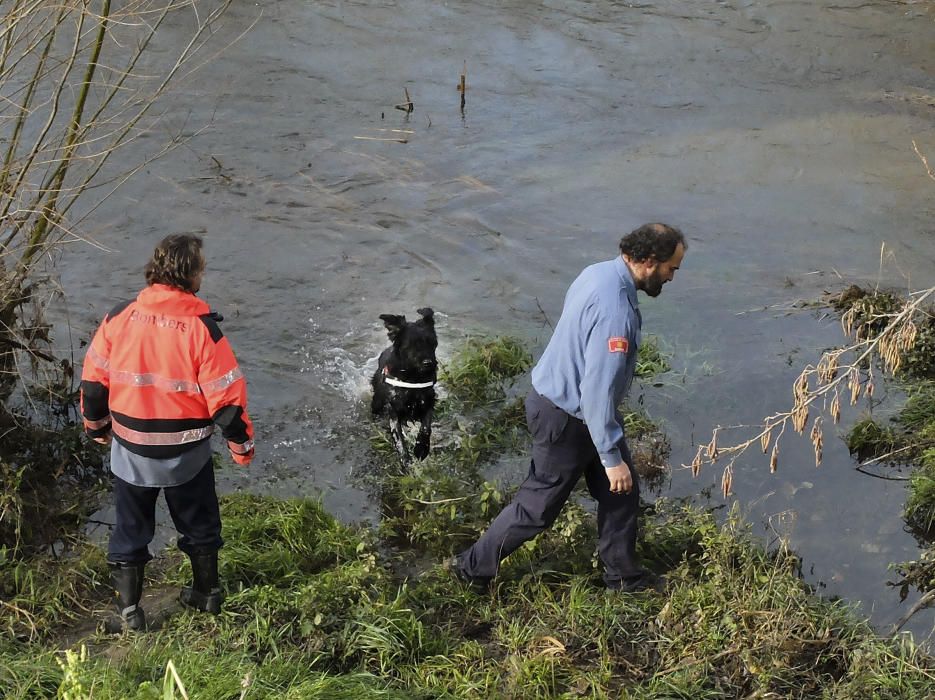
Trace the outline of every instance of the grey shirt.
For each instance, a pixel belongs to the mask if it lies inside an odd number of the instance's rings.
[[[635,372],[641,326],[635,283],[622,255],[612,260],[586,267],[568,289],[560,319],[544,352],[532,373],[532,383],[535,390],[571,415],[585,422],[604,468],[615,467],[623,461],[619,444],[625,440],[624,429],[617,408],[629,390]]]
[[[170,487],[185,484],[196,476],[212,457],[211,441],[207,439],[195,444],[191,449],[175,457],[164,459],[150,458],[135,454],[127,449],[116,440],[111,441],[111,470],[113,474],[132,485],[146,487]]]

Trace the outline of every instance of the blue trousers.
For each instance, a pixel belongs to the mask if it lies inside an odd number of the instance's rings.
[[[223,545],[218,499],[216,494],[213,465],[210,459],[197,475],[187,483],[171,487],[144,487],[133,485],[115,476],[113,489],[116,514],[116,524],[109,540],[108,562],[131,564],[144,563],[152,559],[147,547],[155,535],[155,509],[159,492],[163,490],[171,518],[179,534],[178,547],[187,554],[203,554],[215,552]]]
[[[633,487],[629,494],[614,494],[586,425],[532,390],[525,401],[527,424],[533,439],[532,457],[528,475],[509,505],[504,508],[477,542],[459,555],[459,565],[471,577],[495,577],[499,562],[554,522],[583,473],[590,493],[598,505],[599,553],[605,568],[604,579],[608,586],[618,585],[621,581],[638,578],[643,572],[636,553],[639,507],[639,483],[626,442],[619,444],[624,459],[631,468]]]

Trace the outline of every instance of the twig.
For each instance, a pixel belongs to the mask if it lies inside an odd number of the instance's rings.
[[[464,62],[462,71],[460,75],[460,81],[458,87],[460,94],[460,108],[463,114],[465,104],[466,82],[466,59]]]
[[[929,606],[935,599],[935,588],[925,593],[912,607],[907,614],[900,619],[894,626],[892,634],[896,634],[906,623],[914,615],[919,611]]]
[[[929,441],[925,441],[911,445],[907,445],[863,462],[857,466],[864,467],[882,461],[902,452],[910,450],[917,447],[925,447]]]
[[[224,168],[221,162],[214,155],[210,155],[211,160],[215,163],[218,172],[218,176],[228,182],[229,182],[233,179],[222,171]]]
[[[550,329],[554,330],[554,327],[548,316],[542,307],[537,297],[534,297],[536,303],[539,310],[542,314],[546,323],[549,325]]]
[[[855,469],[862,474],[883,480],[896,481],[908,481],[911,479],[907,477],[900,477],[886,476],[869,472],[862,468],[862,465],[858,465]]]
[[[422,505],[437,505],[442,504],[462,501],[467,500],[468,496],[460,497],[450,498],[433,501],[428,501],[420,499],[413,498],[408,500],[418,503]]]
[[[915,141],[916,140],[912,140],[913,149],[925,168],[927,174],[931,179],[935,180],[935,171],[930,167],[926,157],[922,154],[917,145]]]
[[[654,675],[660,676],[669,675],[677,671],[680,671],[702,663],[709,663],[725,656],[738,653],[739,649],[735,646],[711,656],[700,659],[694,659],[668,668],[658,672]]]
[[[408,139],[398,138],[383,138],[377,137],[359,136],[355,136],[352,138],[359,140],[386,141],[391,142],[404,143],[402,144],[408,143]]]
[[[412,113],[414,110],[414,104],[411,99],[407,88],[404,87],[406,102],[394,105],[395,108],[408,113]]]

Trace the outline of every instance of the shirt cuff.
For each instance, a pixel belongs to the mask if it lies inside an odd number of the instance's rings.
[[[600,460],[605,469],[609,469],[619,465],[624,461],[619,449],[616,448],[608,453],[599,453]]]

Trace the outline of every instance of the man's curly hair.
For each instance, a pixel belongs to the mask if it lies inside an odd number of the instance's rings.
[[[172,234],[162,239],[154,251],[152,258],[145,267],[147,285],[160,284],[172,286],[185,291],[192,292],[195,278],[204,270],[205,262],[202,250],[203,242],[200,237],[190,234]]]
[[[659,262],[664,262],[670,259],[675,253],[677,246],[681,243],[684,250],[688,247],[683,234],[678,228],[660,223],[651,223],[643,225],[624,236],[621,240],[619,245],[621,253],[635,262],[642,262],[648,260]]]

